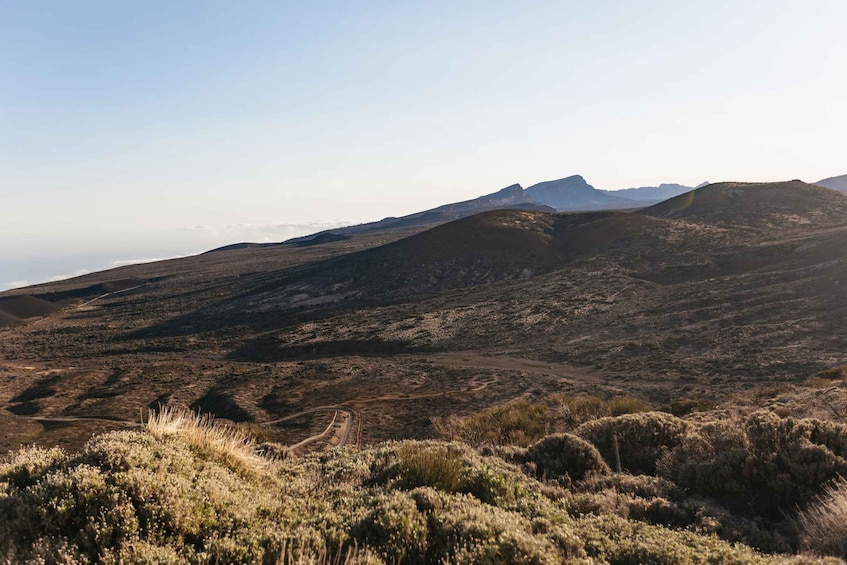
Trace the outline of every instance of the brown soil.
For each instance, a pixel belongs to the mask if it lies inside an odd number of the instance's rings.
[[[777,402],[797,412],[840,414],[847,397],[802,386],[804,380],[825,368],[847,364],[847,300],[842,287],[847,281],[847,214],[837,216],[847,197],[822,189],[785,183],[767,187],[726,185],[707,186],[691,206],[647,209],[654,216],[621,213],[553,214],[502,210],[451,223],[418,235],[416,229],[364,235],[318,245],[234,249],[188,258],[123,268],[1,294],[1,302],[39,306],[26,321],[0,329],[0,405],[3,451],[24,442],[77,446],[95,429],[113,429],[140,421],[142,413],[161,404],[193,407],[229,420],[265,425],[276,440],[291,445],[316,435],[335,443],[354,434],[363,442],[406,437],[432,437],[434,417],[470,413],[495,404],[565,392],[605,395],[634,394],[657,408],[683,398],[731,407]],[[339,423],[323,435],[337,409]],[[3,309],[3,320],[20,317]]]

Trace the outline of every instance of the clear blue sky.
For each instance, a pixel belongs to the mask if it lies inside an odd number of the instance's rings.
[[[132,259],[195,252],[222,243],[248,239],[276,240],[338,223],[403,214],[489,192],[518,181],[524,185],[579,173],[597,188],[612,189],[672,182],[801,178],[810,181],[847,172],[843,149],[847,116],[847,3],[842,0],[660,1],[656,0],[404,2],[58,1],[0,0],[0,288]]]

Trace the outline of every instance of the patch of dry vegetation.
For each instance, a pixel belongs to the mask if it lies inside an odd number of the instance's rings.
[[[122,562],[335,563],[697,563],[816,562],[814,555],[791,558],[758,551],[792,553],[800,547],[835,556],[842,552],[844,484],[825,489],[843,469],[847,428],[821,421],[782,419],[767,413],[755,413],[743,421],[696,423],[655,412],[601,418],[584,423],[572,433],[549,434],[527,448],[510,446],[476,449],[463,443],[403,441],[360,450],[345,449],[285,459],[265,459],[242,433],[189,413],[161,412],[140,432],[114,432],[94,437],[79,453],[70,455],[56,449],[24,448],[0,462],[0,560],[19,562],[118,563]],[[619,437],[621,460],[650,474],[612,473],[605,457],[609,433]],[[825,495],[794,519],[797,500],[812,500],[815,492]],[[778,502],[770,516],[753,503],[771,499]],[[744,502],[738,508],[725,502],[734,497]]]
[[[474,445],[488,444],[493,445],[520,445],[525,446],[543,437],[550,430],[553,419],[549,406],[543,403],[521,400],[515,402],[486,409],[465,418],[453,416],[445,418],[436,418],[434,422],[435,429],[440,436],[449,439],[462,441]]]
[[[823,554],[836,555],[847,559],[847,482],[843,478],[827,487],[824,494],[800,513],[799,518],[802,545],[807,549]]]
[[[520,400],[492,407],[465,417],[450,416],[445,418],[436,418],[434,424],[436,432],[442,438],[461,441],[474,445],[508,445],[527,446],[539,440],[552,431],[573,429],[585,422],[606,416],[616,416],[647,411],[650,407],[640,399],[624,395],[605,398],[584,394],[572,395],[556,394],[539,401]]]
[[[822,389],[827,388],[841,384],[847,377],[847,366],[840,366],[821,371],[805,380],[802,384],[807,387]]]
[[[164,406],[152,413],[145,425],[147,432],[157,438],[177,436],[194,449],[205,451],[235,467],[245,472],[257,472],[267,465],[267,459],[258,455],[255,446],[255,435],[242,425],[233,427],[220,424],[209,415]]]

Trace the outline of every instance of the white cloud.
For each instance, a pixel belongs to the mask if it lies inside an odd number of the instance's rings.
[[[299,223],[269,223],[261,224],[243,223],[225,226],[224,229],[235,231],[265,231],[278,232],[303,231],[310,232],[361,224],[372,220],[360,218],[357,219],[330,219]]]
[[[65,274],[55,275],[48,278],[46,282],[55,282],[67,279],[84,275],[90,273],[91,271],[87,269],[80,269],[70,274]]]
[[[111,261],[112,267],[117,267],[138,264],[149,263],[193,256],[194,254],[189,254],[185,255],[179,255],[167,257],[151,258],[125,259]]]
[[[16,281],[10,281],[2,284],[0,290],[7,290],[19,288],[30,286],[30,282],[26,280],[18,280]]]

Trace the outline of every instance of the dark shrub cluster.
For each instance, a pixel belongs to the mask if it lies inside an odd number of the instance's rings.
[[[813,420],[799,420],[779,417],[773,413],[762,411],[750,415],[744,421],[704,424],[686,434],[682,442],[667,453],[658,466],[661,474],[692,493],[714,497],[736,512],[754,513],[770,519],[778,519],[786,512],[791,512],[796,505],[821,492],[825,485],[838,477],[847,475],[847,460],[843,458],[847,433],[847,426]]]
[[[575,434],[587,440],[596,446],[603,458],[613,467],[616,463],[614,447],[616,440],[622,468],[633,473],[655,474],[658,461],[681,443],[693,426],[687,422],[669,414],[657,412],[648,412],[615,417],[607,417],[587,422],[575,430]]]
[[[571,434],[565,433],[549,435],[529,448],[527,452],[527,459],[535,464],[537,474],[542,477],[557,479],[566,484],[584,479],[588,474],[608,474],[610,469],[594,446],[581,438]]]

